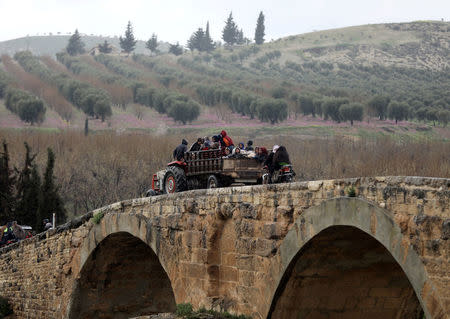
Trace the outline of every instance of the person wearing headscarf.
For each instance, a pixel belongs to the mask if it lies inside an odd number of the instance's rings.
[[[222,130],[220,134],[221,138],[221,142],[222,146],[227,147],[234,146],[233,140],[232,140],[230,136],[228,136],[226,131],[224,130]]]

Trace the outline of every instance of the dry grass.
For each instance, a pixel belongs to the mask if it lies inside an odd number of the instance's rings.
[[[82,132],[67,131],[59,133],[1,130],[0,139],[4,139],[8,142],[13,165],[20,166],[23,160],[24,149],[23,142],[27,141],[35,152],[39,153],[37,160],[42,170],[45,166],[46,147],[52,147],[56,155],[55,173],[63,197],[72,216],[124,199],[140,197],[150,185],[152,174],[166,165],[171,159],[172,150],[180,143],[181,136],[138,134],[119,134],[111,132],[100,132],[85,137]],[[396,142],[388,138],[372,140],[351,140],[347,138],[318,138],[306,140],[296,137],[290,137],[285,143],[296,171],[300,180],[309,180],[364,176],[395,175],[412,175],[442,177],[450,177],[450,142],[416,142],[410,141]],[[255,144],[273,145],[275,140],[256,140]],[[188,134],[187,139],[192,142],[196,137]],[[236,142],[246,138],[233,137]]]

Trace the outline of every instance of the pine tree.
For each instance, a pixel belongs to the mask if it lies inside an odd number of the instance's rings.
[[[169,53],[171,53],[177,56],[183,54],[183,47],[179,45],[178,41],[176,44],[170,44],[169,49]]]
[[[24,145],[26,150],[24,164],[22,169],[19,173],[16,187],[17,191],[17,202],[16,215],[15,217],[20,223],[28,225],[34,225],[36,214],[39,204],[38,197],[34,196],[39,192],[40,185],[37,186],[37,190],[32,187],[32,172],[33,162],[37,154],[31,155],[31,148],[25,141]]]
[[[151,38],[146,42],[146,48],[147,48],[153,53],[157,53],[158,42],[156,34],[153,33]]]
[[[237,25],[235,23],[232,16],[232,12],[230,12],[230,14],[227,20],[224,28],[222,32],[222,38],[225,42],[225,43],[229,45],[233,45],[237,43],[238,33]]]
[[[128,54],[134,51],[137,40],[134,38],[132,26],[130,21],[129,20],[125,33],[125,38],[120,37],[119,39],[122,50]]]
[[[72,56],[80,54],[82,54],[85,52],[84,48],[85,44],[81,41],[81,37],[79,34],[78,30],[76,29],[73,35],[70,37],[69,42],[66,48],[67,53]]]
[[[6,141],[3,141],[3,151],[0,158],[0,224],[3,225],[8,221],[12,219],[14,214],[16,203],[16,199],[14,195],[14,187],[16,179],[13,171],[9,167],[9,156],[8,149]]]
[[[214,50],[215,48],[214,42],[213,41],[210,35],[209,26],[209,22],[208,20],[206,27],[204,42],[205,42],[204,47],[205,47],[205,51],[210,52]]]
[[[255,42],[258,46],[259,45],[263,44],[265,40],[264,41],[265,31],[265,27],[264,23],[265,19],[263,12],[261,11],[257,20],[257,24],[255,32]]]
[[[51,218],[52,214],[55,213],[57,221],[61,222],[65,220],[65,209],[62,201],[58,193],[58,190],[55,184],[53,173],[55,158],[54,154],[51,148],[48,148],[48,157],[47,164],[41,189],[42,193],[39,208],[38,215],[38,219],[41,220],[44,218]],[[42,228],[41,224],[38,226]]]
[[[200,28],[195,32],[194,32],[188,41],[188,48],[192,51],[196,49],[196,50],[201,51],[199,52],[205,51],[205,33],[202,28]]]
[[[98,47],[100,53],[102,53],[107,54],[112,52],[112,47],[107,41],[106,39],[103,44],[99,44]]]

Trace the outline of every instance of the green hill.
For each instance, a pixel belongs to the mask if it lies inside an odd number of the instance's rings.
[[[291,127],[340,127],[345,122],[356,122],[360,128],[389,132],[397,131],[384,127],[408,120],[411,127],[436,136],[448,136],[448,129],[444,128],[450,120],[450,71],[448,58],[450,51],[450,23],[444,22],[421,21],[408,23],[369,25],[322,31],[283,38],[260,46],[250,45],[228,47],[220,46],[210,53],[186,52],[180,56],[164,53],[152,57],[138,50],[131,56],[107,55],[71,57],[63,54],[58,55],[58,62],[36,56],[42,53],[36,43],[34,56],[18,54],[15,61],[4,57],[1,66],[17,85],[39,96],[54,112],[48,112],[43,126],[66,126],[80,128],[84,126],[83,111],[92,121],[93,128],[134,128],[162,130],[174,127],[204,129],[211,127],[264,127],[268,123]],[[40,45],[52,47],[54,54],[66,45],[68,36],[38,38]],[[86,47],[102,42],[103,38],[91,38],[92,44],[85,37]],[[16,40],[16,49],[26,49],[27,43]],[[55,100],[56,93],[66,105],[64,111]],[[45,90],[36,88],[37,81],[42,81]],[[51,121],[48,117],[59,114],[62,118]],[[81,88],[76,95],[72,94],[76,88]],[[54,39],[54,44],[43,42]],[[434,129],[436,124],[443,129]]]

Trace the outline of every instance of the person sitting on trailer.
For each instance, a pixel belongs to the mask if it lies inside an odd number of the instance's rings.
[[[266,148],[264,147],[255,147],[255,152],[256,154],[254,158],[259,162],[262,163],[267,159],[268,153]]]
[[[204,142],[203,138],[198,138],[196,142],[192,145],[189,151],[192,152],[196,151],[200,151],[202,148],[202,146]]]
[[[253,145],[253,141],[251,140],[250,139],[247,143],[247,147],[244,149],[247,151],[252,151],[254,150]]]
[[[204,138],[204,142],[202,146],[202,149],[200,150],[209,150],[211,148],[211,144],[212,144],[208,136],[207,136],[205,137]]]
[[[223,147],[227,147],[234,146],[233,140],[232,140],[230,136],[228,136],[226,131],[224,130],[222,130],[220,134],[221,139],[221,143]]]

